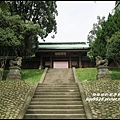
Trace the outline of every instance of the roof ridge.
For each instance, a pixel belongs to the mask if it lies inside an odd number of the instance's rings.
[[[87,44],[87,42],[39,42],[39,44]]]

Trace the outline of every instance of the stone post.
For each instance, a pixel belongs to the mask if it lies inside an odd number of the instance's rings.
[[[21,70],[21,68],[17,66],[12,66],[14,67],[9,67],[9,69],[10,69],[8,74],[6,80],[17,80],[21,79],[20,68]]]
[[[97,56],[95,57],[96,59],[97,72],[96,79],[99,80],[110,80],[111,79],[110,74],[108,70],[108,60],[106,59],[102,59],[102,57],[101,56]]]
[[[14,60],[10,60],[9,65],[10,63],[9,72],[7,76],[6,80],[17,80],[21,79],[21,74],[20,73],[21,67],[20,69],[22,61],[22,57],[18,57]]]
[[[111,78],[109,71],[107,66],[100,66],[98,67],[97,68],[97,72],[96,79],[99,80],[110,80]]]

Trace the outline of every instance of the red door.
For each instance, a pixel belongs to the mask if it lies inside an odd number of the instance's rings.
[[[68,68],[68,62],[66,61],[58,61],[53,63],[53,68]]]

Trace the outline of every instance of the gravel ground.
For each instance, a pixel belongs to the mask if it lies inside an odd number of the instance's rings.
[[[34,83],[30,82],[27,82],[19,80],[12,80],[8,81],[0,81],[0,119],[15,119],[18,115],[20,111],[20,110],[24,104],[26,100],[27,96],[29,93],[31,89],[32,88],[33,88]]]
[[[118,80],[98,80],[94,81],[88,81],[82,82],[82,84],[83,86],[87,97],[86,100],[89,104],[92,111],[93,117],[93,119],[120,119],[120,81]]]

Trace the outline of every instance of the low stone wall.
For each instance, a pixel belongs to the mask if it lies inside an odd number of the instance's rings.
[[[48,70],[48,68],[45,68],[44,72],[41,77],[40,80],[39,84],[40,83],[43,83],[44,80]]]
[[[84,107],[84,108],[86,115],[87,119],[92,119],[93,118],[91,109],[89,105],[86,101],[86,96],[85,91],[83,86],[79,81],[77,77],[75,67],[71,68],[73,69],[73,73],[75,81],[78,85],[80,94],[81,94],[82,99]]]

